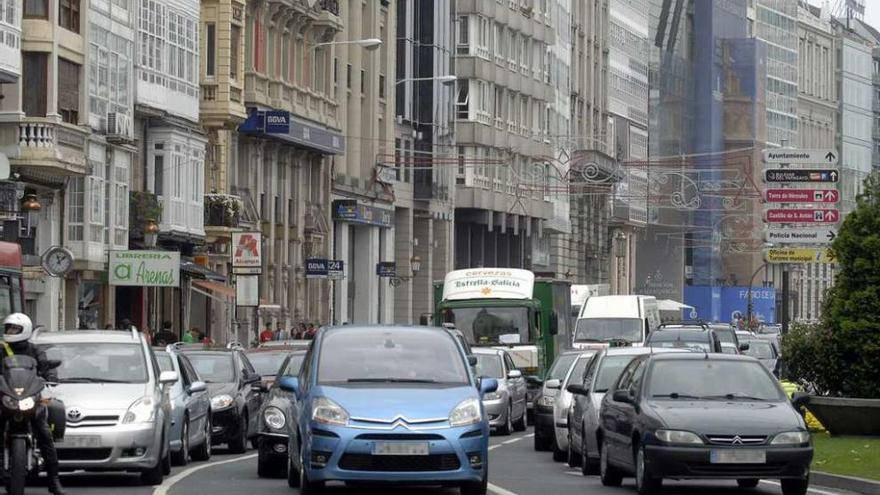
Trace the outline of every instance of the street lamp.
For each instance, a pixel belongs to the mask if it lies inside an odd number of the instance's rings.
[[[437,81],[444,85],[448,85],[452,84],[456,82],[458,78],[454,75],[443,75],[439,76],[428,77],[412,78],[406,78],[396,81],[394,85],[398,85],[405,82],[435,81]]]
[[[159,226],[155,220],[151,219],[147,219],[145,222],[144,233],[144,242],[145,246],[149,249],[155,248],[158,240],[158,235],[160,230]]]
[[[42,206],[35,194],[28,194],[23,199],[21,206],[21,210],[25,213],[28,224],[28,228],[32,228],[38,221],[38,215],[42,207]]]
[[[409,281],[416,277],[419,272],[421,268],[421,264],[422,260],[418,255],[413,255],[410,259],[410,266],[411,276],[406,276],[400,275],[389,279],[389,283],[392,287],[396,287],[400,286],[404,282]]]
[[[626,235],[622,232],[618,232],[615,236],[616,243],[615,246],[615,254],[617,262],[617,291],[618,295],[624,294],[623,293],[621,285],[625,264],[625,259],[627,255]]]
[[[763,263],[753,274],[750,279],[749,283],[749,287],[747,295],[747,315],[746,324],[750,329],[752,318],[753,309],[752,292],[752,288],[754,281],[755,277],[763,270],[768,266],[768,263]]]
[[[318,43],[312,46],[312,51],[324,46],[335,45],[356,45],[372,51],[378,49],[383,43],[381,39],[375,38],[369,38],[367,39],[345,41],[334,41]]]

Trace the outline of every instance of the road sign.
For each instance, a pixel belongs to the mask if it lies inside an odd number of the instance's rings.
[[[834,189],[766,189],[764,196],[766,201],[776,203],[828,203],[833,204],[839,202],[840,198],[839,190]]]
[[[808,229],[785,229],[777,228],[764,231],[764,237],[767,242],[782,244],[794,244],[817,245],[829,244],[837,237],[837,230],[832,228]]]
[[[765,172],[765,182],[772,183],[837,183],[839,178],[839,172],[835,169],[767,169]]]
[[[378,262],[376,265],[376,273],[379,277],[388,278],[392,278],[396,277],[396,262]]]
[[[765,212],[765,218],[767,222],[776,223],[837,223],[840,218],[839,210],[835,209],[770,209]]]
[[[331,279],[344,279],[344,260],[328,260],[328,277]]]
[[[811,150],[793,149],[769,149],[764,151],[764,162],[770,164],[798,164],[811,165],[826,164],[833,165],[838,163],[838,154],[836,150],[828,149],[815,149]]]
[[[829,249],[825,248],[780,248],[765,250],[764,255],[765,262],[777,264],[782,263],[793,263],[797,264],[812,263],[833,263],[834,259],[833,255]]]

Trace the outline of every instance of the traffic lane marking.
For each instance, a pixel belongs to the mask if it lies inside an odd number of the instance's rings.
[[[518,495],[514,492],[513,492],[491,483],[488,483],[487,487],[489,492],[495,493],[497,495]]]
[[[186,469],[167,479],[153,491],[153,495],[167,495],[172,487],[196,472],[209,468],[243,461],[257,458],[259,454],[255,453],[254,454],[244,455],[229,459],[202,464]]]
[[[835,492],[818,489],[812,488],[808,488],[808,493],[815,493],[821,495],[839,495],[843,493],[849,493],[841,491]],[[782,484],[776,481],[764,480],[760,480],[760,483],[767,484],[779,487]]]

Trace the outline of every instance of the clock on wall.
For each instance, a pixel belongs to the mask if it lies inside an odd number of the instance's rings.
[[[52,246],[43,255],[41,261],[42,266],[47,273],[54,277],[63,277],[72,270],[74,262],[74,257],[72,251],[60,246]]]

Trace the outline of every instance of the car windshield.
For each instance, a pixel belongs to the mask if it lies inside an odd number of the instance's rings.
[[[155,355],[161,372],[170,371],[175,371],[173,365],[171,356],[165,352],[156,352]]]
[[[775,352],[771,343],[766,341],[754,340],[749,340],[749,347],[744,353],[748,355],[760,359],[775,359],[776,357]]]
[[[462,332],[470,343],[481,345],[508,344],[517,344],[534,342],[534,337],[530,331],[528,307],[477,307],[475,308],[448,308],[443,311],[443,318],[445,323],[453,323],[458,330]]]
[[[148,372],[143,348],[138,344],[90,343],[59,343],[43,346],[49,360],[61,360],[61,365],[57,370],[59,383],[146,383],[148,378]]]
[[[695,397],[705,399],[733,400],[737,399],[765,401],[779,401],[785,399],[774,380],[758,362],[745,360],[689,359],[687,360],[664,360],[656,361],[651,371],[647,392],[651,397],[658,398]]]
[[[575,336],[575,342],[599,342],[622,341],[632,343],[642,342],[642,320],[634,318],[582,318],[577,321]]]
[[[232,355],[227,353],[211,354],[197,354],[188,354],[191,363],[196,370],[199,376],[207,383],[230,383],[235,381],[234,375]]]
[[[599,365],[593,393],[605,393],[608,389],[619,376],[623,370],[636,356],[630,355],[622,356],[606,356]]]
[[[291,355],[290,359],[287,364],[287,368],[285,370],[284,375],[295,376],[299,375],[305,357],[305,353],[296,353]]]
[[[256,352],[248,354],[248,358],[255,369],[257,374],[264,376],[268,375],[271,376],[277,375],[284,360],[287,356],[287,352]]]
[[[709,332],[702,330],[689,330],[668,329],[652,332],[647,341],[647,345],[651,347],[674,348],[690,348],[705,351],[711,351],[710,338]]]
[[[567,378],[563,387],[564,389],[570,383],[581,383],[583,378],[586,367],[590,360],[591,355],[589,356],[582,356],[578,358],[571,370]]]
[[[563,380],[566,374],[570,369],[572,364],[577,357],[577,354],[563,354],[556,359],[549,371],[547,379],[554,379]]]
[[[721,343],[736,344],[737,340],[735,333],[735,331],[729,328],[713,328],[714,331],[718,338]]]
[[[403,330],[399,329],[382,328],[375,329],[339,330],[327,334],[322,340],[319,358],[317,380],[322,384],[359,383],[428,383],[465,385],[470,381],[461,350],[452,337],[445,332]]]
[[[475,354],[477,360],[477,364],[475,368],[475,372],[476,376],[497,378],[503,378],[503,369],[500,356],[496,354]]]

